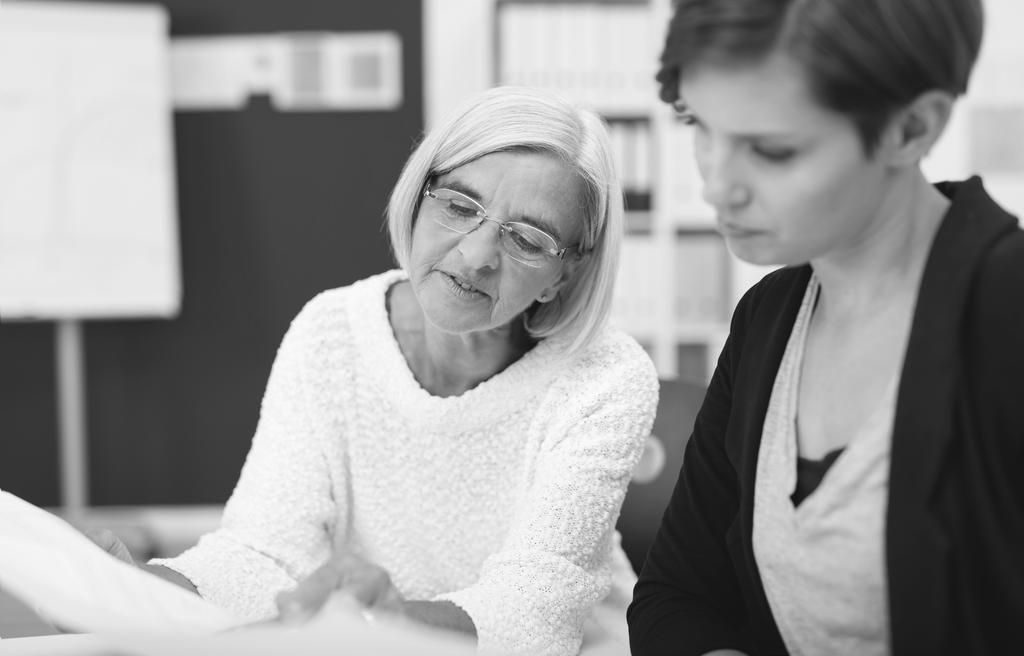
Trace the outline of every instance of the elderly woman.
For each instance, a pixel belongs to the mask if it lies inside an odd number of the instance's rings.
[[[634,340],[606,325],[623,229],[623,208],[605,127],[595,115],[546,94],[500,87],[475,98],[423,140],[404,167],[388,205],[388,227],[399,268],[318,295],[296,316],[281,345],[268,381],[254,441],[219,528],[177,558],[152,561],[148,568],[251,620],[276,617],[278,594],[284,612],[315,610],[334,587],[369,608],[475,634],[480,648],[507,653],[576,654],[585,622],[606,597],[617,603],[621,632],[633,577],[613,529],[627,485],[653,420],[658,386],[652,363]]]
[[[727,341],[685,453],[681,476],[638,582],[629,615],[632,654],[973,654],[1024,653],[1024,402],[1024,236],[1015,219],[991,200],[979,179],[930,185],[919,164],[943,132],[957,95],[964,92],[983,32],[980,0],[679,0],[672,20],[660,72],[663,99],[676,103],[693,126],[705,198],[716,209],[721,232],[733,253],[750,263],[787,265],[748,291],[736,309]]]

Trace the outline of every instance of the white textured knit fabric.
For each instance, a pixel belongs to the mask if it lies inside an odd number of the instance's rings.
[[[890,653],[884,537],[891,437],[895,405],[895,382],[891,383],[878,409],[865,421],[825,475],[819,486],[795,509],[791,500],[797,477],[797,397],[806,336],[818,289],[817,277],[811,277],[773,386],[759,450],[755,487],[753,545],[758,568],[772,613],[789,653],[794,656],[839,655],[873,656]]]
[[[151,561],[181,572],[196,585],[201,595],[253,621],[275,615],[274,596],[312,572],[336,548],[349,548],[386,569],[407,599],[447,599],[464,609],[475,623],[481,650],[533,654],[575,654],[579,649],[583,623],[611,590],[624,612],[629,589],[612,590],[613,561],[628,569],[614,527],[631,473],[651,427],[657,403],[658,379],[649,358],[632,338],[608,328],[592,347],[571,357],[563,355],[557,338],[546,339],[498,375],[457,397],[432,397],[413,377],[394,337],[385,308],[386,290],[405,275],[393,270],[317,296],[297,315],[280,347],[270,375],[252,447],[218,529],[176,559]],[[628,570],[618,587],[632,584]]]

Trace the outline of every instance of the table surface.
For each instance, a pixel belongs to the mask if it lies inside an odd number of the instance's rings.
[[[95,636],[86,634],[77,634],[73,635],[54,635],[0,639],[0,654],[18,656],[121,656],[121,653],[113,650],[101,639]]]
[[[0,656],[164,656],[172,654],[195,656],[244,654],[254,656],[274,654],[289,656],[299,653],[312,656],[318,652],[336,654],[337,644],[328,651],[319,643],[320,649],[310,648],[309,642],[300,635],[293,635],[286,645],[279,640],[262,640],[258,648],[253,641],[241,639],[229,642],[224,640],[208,639],[203,641],[173,640],[169,641],[159,638],[112,639],[89,634],[73,634],[0,639]],[[362,649],[346,649],[345,654],[365,654],[369,656],[385,656],[389,654],[408,654],[456,656],[476,653],[469,645],[436,643],[427,649],[430,640],[413,644],[399,640],[388,639],[376,644],[369,644],[364,640],[359,641]],[[628,656],[628,647],[608,640],[584,645],[579,656]]]
[[[0,655],[44,656],[232,656],[236,654],[248,656],[336,656],[339,643],[345,644],[346,655],[364,654],[371,656],[406,655],[412,653],[422,656],[476,656],[474,642],[455,634],[402,623],[379,622],[372,625],[347,613],[324,613],[302,626],[287,627],[277,624],[258,626],[211,635],[188,636],[152,633],[118,636],[87,634],[53,634],[54,629],[21,603],[0,591],[0,636]],[[624,626],[605,618],[603,622],[592,619],[585,624],[583,645],[580,656],[628,656]],[[613,632],[603,627],[617,626]]]

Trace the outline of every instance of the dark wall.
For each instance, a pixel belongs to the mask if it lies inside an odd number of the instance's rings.
[[[276,347],[294,314],[317,291],[347,283],[392,266],[382,222],[387,196],[422,128],[421,9],[419,0],[289,0],[163,0],[170,13],[172,35],[202,35],[303,30],[391,30],[401,35],[403,50],[404,103],[396,112],[278,113],[262,98],[240,112],[178,112],[174,120],[184,297],[182,312],[175,320],[92,321],[85,327],[91,501],[97,505],[215,503],[225,501],[236,479],[258,417],[259,403]],[[59,501],[54,390],[53,327],[46,324],[0,324],[0,486],[43,506]]]

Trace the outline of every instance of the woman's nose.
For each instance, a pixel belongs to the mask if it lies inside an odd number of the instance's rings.
[[[703,180],[702,196],[704,201],[719,211],[738,208],[750,201],[749,189],[739,175],[734,153],[726,145],[705,144],[697,149],[697,158],[698,168]]]
[[[500,242],[500,227],[496,222],[489,220],[484,220],[477,228],[463,236],[458,243],[457,248],[462,257],[464,263],[476,269],[496,269],[499,265],[502,249]]]

